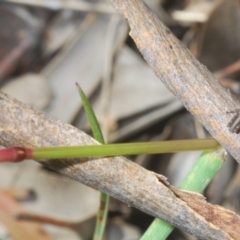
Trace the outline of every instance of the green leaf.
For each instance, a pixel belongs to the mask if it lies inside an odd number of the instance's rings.
[[[202,193],[209,183],[214,177],[220,169],[224,163],[226,154],[225,155],[225,150],[222,148],[214,152],[204,151],[198,160],[180,185],[180,189]],[[141,238],[141,240],[154,240],[152,239],[160,240],[164,240],[167,238],[174,228],[172,225],[162,220],[156,218]]]
[[[105,230],[108,212],[110,200],[110,198],[107,194],[103,193],[101,193],[100,200],[100,207],[97,214],[96,225],[93,238],[95,240],[101,240],[103,237]],[[104,140],[101,129],[92,107],[91,104],[83,91],[80,86],[76,83],[77,87],[78,87],[79,93],[83,103],[84,108],[94,136],[96,140],[103,144],[105,143]]]

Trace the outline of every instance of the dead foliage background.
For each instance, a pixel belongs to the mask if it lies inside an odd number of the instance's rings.
[[[1,91],[65,123],[69,123],[88,133],[90,129],[75,87],[75,81],[80,84],[91,100],[99,120],[107,142],[155,141],[209,137],[209,133],[203,127],[183,106],[181,102],[166,88],[143,59],[133,41],[129,36],[129,27],[127,21],[111,7],[110,3],[105,1],[73,1],[69,4],[63,0],[46,1],[38,0],[29,5],[24,1],[5,0],[0,2],[0,69]],[[0,173],[1,178],[0,205],[0,219],[2,223],[0,230],[0,239],[26,239],[30,236],[34,239],[90,239],[94,226],[93,217],[98,207],[98,192],[79,183],[47,170],[34,161],[28,161],[20,164],[1,164]],[[210,70],[224,87],[230,89],[238,97],[240,93],[239,79],[240,75],[240,6],[238,1],[226,0],[190,0],[186,1],[146,0],[146,4],[183,44],[188,47],[195,57]],[[106,239],[139,239],[154,218],[116,199],[112,199]],[[204,194],[209,203],[218,204],[236,213],[240,212],[239,204],[240,190],[239,183],[240,169],[236,161],[229,155],[226,163]],[[178,186],[199,156],[198,152],[158,155],[143,155],[130,158],[136,163],[147,169],[166,176],[172,185]],[[12,215],[20,212],[27,212],[55,217],[56,222],[44,226],[34,222],[19,223]],[[191,235],[176,229],[168,239],[194,239]],[[59,228],[53,225],[65,226]]]

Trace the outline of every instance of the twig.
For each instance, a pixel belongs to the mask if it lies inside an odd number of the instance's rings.
[[[215,225],[208,222],[200,215],[195,212],[170,189],[167,183],[163,181],[164,177],[158,175],[145,169],[123,157],[111,157],[88,161],[86,158],[69,160],[65,159],[56,161],[52,160],[44,162],[42,164],[62,174],[107,194],[143,211],[151,215],[162,219],[202,239],[231,239],[226,232]],[[0,93],[0,107],[1,111],[0,118],[0,129],[1,135],[0,140],[0,144],[7,147],[12,146],[34,147],[87,145],[98,144],[95,140],[72,126],[53,119],[40,112],[36,111],[3,93]]]
[[[222,69],[216,72],[215,71],[215,75],[216,77],[222,79],[220,78],[224,78],[229,77],[229,76],[238,72],[240,72],[240,60],[237,61],[230,65],[225,68]]]
[[[18,213],[14,214],[15,219],[20,220],[31,221],[45,224],[49,224],[61,227],[64,227],[69,228],[75,230],[76,226],[77,225],[80,223],[76,222],[72,222],[59,219],[44,215],[40,215],[26,212],[22,213]]]
[[[240,135],[230,132],[227,126],[233,115],[225,112],[240,109],[240,103],[233,94],[228,91],[219,83],[208,69],[197,61],[194,57],[171,32],[145,5],[141,0],[110,0],[114,7],[126,17],[131,29],[130,34],[145,59],[152,68],[155,73],[167,87],[183,104],[204,126],[216,140],[224,146],[239,163],[240,161]]]
[[[224,113],[228,110],[240,109],[233,96],[217,83],[212,74],[193,57],[178,41],[170,32],[145,6],[140,0],[119,1],[113,0],[111,2],[122,11],[129,21],[132,29],[131,33],[143,55],[157,74],[169,88],[200,121],[223,146],[227,148],[236,159],[240,161],[240,136],[229,132],[227,124],[232,117]],[[186,203],[179,198],[181,191],[177,193],[161,178],[137,165],[123,157],[116,157],[88,161],[84,159],[53,161],[48,161],[43,164],[60,173],[108,194],[128,204],[154,216],[162,219],[202,239],[231,239],[231,237],[215,224],[211,224],[203,217],[190,208]],[[20,146],[29,147],[79,145],[97,144],[87,135],[71,126],[52,119],[34,110],[3,94],[0,94],[0,127],[1,135],[0,144],[7,146]],[[189,197],[193,201],[194,194]],[[202,206],[202,202],[197,204],[197,206]],[[213,211],[214,206],[210,205]]]
[[[8,54],[1,62],[0,60],[0,81],[2,81],[16,66],[19,60],[35,43],[34,39],[30,36],[27,36],[27,39],[25,39],[14,48]]]
[[[90,216],[89,218],[81,220],[82,221],[68,221],[53,217],[45,215],[41,215],[28,212],[20,212],[14,214],[15,219],[20,220],[38,223],[54,225],[55,226],[62,227],[70,229],[74,231],[78,234],[84,239],[89,239],[92,234],[92,225],[94,224],[95,220],[95,216]]]
[[[42,0],[33,0],[35,1],[29,0],[3,0],[6,2],[14,3],[19,4],[23,4],[33,6],[43,7],[56,10],[65,9],[69,9],[77,11],[90,11],[110,14],[114,13],[113,9],[108,4],[102,3],[90,3],[86,1],[84,3],[83,1],[71,0],[66,1],[64,0],[52,0],[48,1]]]

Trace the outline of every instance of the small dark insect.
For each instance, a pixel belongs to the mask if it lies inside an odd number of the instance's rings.
[[[230,132],[237,133],[237,135],[240,131],[240,109],[237,109],[237,110],[229,112],[226,113],[235,113],[231,120],[228,124],[227,126],[228,126]]]

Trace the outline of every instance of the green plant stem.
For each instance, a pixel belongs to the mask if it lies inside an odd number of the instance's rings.
[[[207,151],[202,153],[202,154],[189,173],[180,185],[180,189],[202,193],[209,183],[217,173],[224,163],[225,161],[225,150],[221,148],[217,151],[211,152]],[[174,228],[171,224],[159,219],[155,219],[153,222],[141,238],[141,240],[164,240],[167,238]]]
[[[118,144],[95,145],[85,146],[68,147],[42,148],[33,148],[32,156],[28,156],[34,159],[46,159],[69,158],[92,157],[119,156],[122,155],[154,154],[167,153],[186,151],[209,150],[215,150],[220,147],[219,143],[213,138],[207,139],[201,139],[183,140],[173,141],[151,142],[134,143]]]
[[[97,214],[96,221],[96,225],[94,233],[93,240],[101,240],[103,237],[105,231],[108,212],[110,201],[110,196],[104,193],[100,193],[100,206]],[[84,108],[86,112],[92,131],[94,136],[96,140],[103,144],[105,143],[103,135],[99,124],[91,104],[85,94],[82,90],[78,84],[76,84],[79,91],[80,96],[82,100]]]

